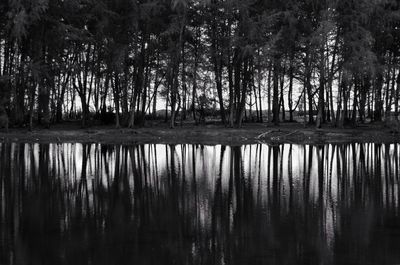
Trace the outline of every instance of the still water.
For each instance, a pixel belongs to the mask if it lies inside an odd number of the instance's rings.
[[[0,144],[0,264],[183,264],[400,264],[400,196],[399,177],[400,145],[379,144],[307,145],[249,145],[236,147],[193,145],[132,145],[68,144]]]

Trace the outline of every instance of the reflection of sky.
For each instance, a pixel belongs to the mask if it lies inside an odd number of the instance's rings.
[[[278,177],[281,187],[281,199],[284,206],[288,205],[288,194],[290,187],[290,173],[292,177],[292,187],[295,192],[296,201],[301,199],[304,192],[303,188],[304,178],[309,173],[310,184],[309,191],[309,200],[315,203],[319,200],[319,181],[323,182],[323,200],[325,204],[336,205],[338,200],[338,184],[344,169],[348,183],[354,183],[355,179],[354,170],[358,172],[379,170],[381,175],[385,175],[385,170],[392,172],[392,178],[382,178],[383,187],[393,182],[393,174],[398,174],[398,168],[394,156],[399,153],[399,148],[394,145],[383,145],[378,149],[372,144],[358,144],[342,146],[326,145],[320,148],[308,146],[284,144],[279,146],[278,163]],[[220,177],[223,191],[228,189],[233,156],[231,147],[225,147],[224,155],[221,159],[222,146],[175,145],[172,153],[170,146],[160,144],[143,146],[143,154],[137,147],[127,152],[127,175],[133,176],[133,165],[147,171],[150,185],[156,185],[155,173],[162,175],[170,167],[171,157],[174,156],[175,163],[174,168],[180,178],[190,178],[195,173],[198,177],[197,181],[201,188],[207,190],[207,194],[214,193],[216,180]],[[122,157],[120,161],[120,165],[116,165],[116,151],[121,158],[126,150],[117,146],[110,146],[105,155],[101,155],[101,145],[97,144],[88,145],[76,144],[51,144],[49,150],[49,168],[59,174],[69,178],[69,182],[79,181],[82,174],[83,156],[85,147],[87,163],[86,175],[89,179],[98,178],[107,186],[107,177],[113,179],[117,169],[122,170]],[[258,145],[254,144],[240,147],[243,177],[253,185],[256,191],[261,186],[261,193],[266,195],[273,179],[273,162],[272,147],[265,145]],[[34,169],[37,174],[40,161],[40,144],[26,144],[24,148],[25,172],[27,173]],[[393,202],[398,204],[396,189],[383,189],[383,196],[389,195],[393,197]],[[361,148],[364,152],[362,165],[360,161],[360,156]],[[318,172],[319,166],[323,166],[322,170],[323,174],[321,178]],[[18,145],[12,145],[12,152],[16,151]],[[378,152],[381,160],[376,162]]]

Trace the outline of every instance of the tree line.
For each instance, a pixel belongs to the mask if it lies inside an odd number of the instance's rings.
[[[269,121],[277,125],[283,121],[294,121],[296,114],[301,115],[304,122],[320,127],[326,122],[339,126],[382,120],[393,115],[398,116],[400,89],[399,57],[400,53],[400,2],[394,0],[120,0],[9,0],[0,2],[0,115],[16,127],[40,125],[47,127],[67,119],[80,119],[84,127],[90,125],[93,119],[112,120],[116,127],[142,126],[146,120],[158,117],[160,109],[164,110],[164,118],[173,128],[178,121],[193,120],[198,124],[214,111],[225,126],[240,127],[245,119],[257,122]]]

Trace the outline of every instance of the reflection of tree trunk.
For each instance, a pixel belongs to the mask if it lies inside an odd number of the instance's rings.
[[[259,195],[261,200],[261,166],[263,162],[262,158],[263,152],[262,153],[263,146],[262,144],[258,144],[257,147],[258,152],[257,159],[256,163],[258,164],[258,186],[260,194]]]
[[[130,146],[129,149],[129,155],[131,159],[131,165],[133,173],[133,178],[134,194],[135,198],[140,196],[142,191],[142,187],[143,187],[141,175],[138,167],[140,166],[140,162],[137,162],[136,159],[138,159],[137,148],[139,147],[135,146]]]
[[[237,207],[238,221],[240,222],[241,215],[243,214],[243,191],[242,186],[243,188],[242,181],[243,181],[242,176],[243,178],[242,169],[242,160],[241,147],[235,147],[237,146],[231,148],[234,156],[233,166],[234,170],[234,174],[235,188],[236,193]]]
[[[308,210],[310,193],[311,173],[311,171],[313,163],[313,151],[314,147],[312,146],[308,146],[308,148],[304,146],[304,170],[305,174],[303,184],[304,200],[304,204],[306,207],[306,217]],[[308,160],[307,162],[307,158],[308,156]]]
[[[392,161],[390,155],[390,144],[385,143],[387,144],[384,144],[384,157],[383,161],[384,165],[384,179],[385,189],[384,187],[385,193],[384,191],[385,196],[384,201],[385,199],[384,205],[386,205],[392,209],[396,207],[395,205],[391,205],[390,201],[391,201],[390,197],[393,193],[393,189],[392,191],[394,185],[391,172],[390,172],[393,168],[391,161]]]
[[[217,253],[219,252],[219,246],[218,242],[219,237],[218,228],[217,230],[218,222],[217,217],[221,215],[222,215],[223,208],[222,201],[223,203],[222,190],[222,177],[223,161],[225,150],[225,146],[222,146],[221,149],[220,153],[219,166],[219,172],[218,176],[216,180],[215,187],[214,198],[213,202],[214,204],[212,208],[211,230],[212,238],[211,236],[212,255],[213,257],[217,257]],[[214,263],[218,262],[214,258],[213,263]]]
[[[331,152],[330,163],[329,167],[328,178],[329,178],[327,188],[328,186],[327,196],[330,198],[332,195],[332,181],[333,177],[332,175],[333,169],[333,165],[335,154],[337,148],[338,147],[333,145],[332,147],[331,145]],[[328,150],[329,151],[329,148],[328,146]],[[328,154],[330,153],[328,152]]]
[[[272,214],[271,212],[273,220],[275,220],[275,223],[279,223],[280,217],[280,191],[279,170],[279,163],[280,147],[278,146],[272,146],[272,169],[273,167],[272,176]]]
[[[396,144],[394,146],[394,153],[393,151],[394,157],[394,176],[397,176],[396,179],[397,184],[399,180],[399,161],[399,152],[398,148],[399,146],[400,145]],[[396,185],[397,189],[397,190],[393,192],[397,192],[395,193],[400,194],[400,185]]]
[[[82,146],[83,150],[82,163],[82,170],[81,183],[84,194],[85,200],[86,205],[85,203],[86,208],[85,211],[87,216],[85,217],[90,218],[90,212],[91,214],[89,199],[89,192],[87,176],[87,164],[90,154],[91,145],[86,145],[86,144]]]
[[[234,158],[233,149],[234,148],[230,147],[229,168],[230,169],[229,174],[228,188],[227,197],[227,205],[226,203],[227,210],[225,219],[229,220],[231,215],[233,215],[235,211],[233,208],[233,204],[234,198],[233,199],[234,181]],[[231,238],[232,240],[231,226],[228,221],[228,224],[224,231],[224,235],[227,239],[227,260],[227,264],[231,264],[230,260],[231,256],[231,251],[230,251],[232,244],[233,244]]]
[[[325,176],[324,171],[325,151],[325,150],[324,146],[320,147],[317,147],[316,152],[317,150],[318,170],[318,199],[321,227],[323,227],[324,217],[324,207],[325,209],[324,202],[324,186],[325,186],[324,182]]]
[[[289,189],[289,210],[292,210],[293,208],[293,199],[294,201],[293,194],[293,190],[294,186],[293,179],[293,146],[291,143],[289,147],[288,160],[288,171]]]

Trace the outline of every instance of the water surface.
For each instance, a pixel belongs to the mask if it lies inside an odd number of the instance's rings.
[[[90,144],[0,144],[0,264],[236,264],[400,264],[399,165],[400,145],[379,144],[305,145],[249,145],[236,147],[192,145],[133,145],[129,146]]]

